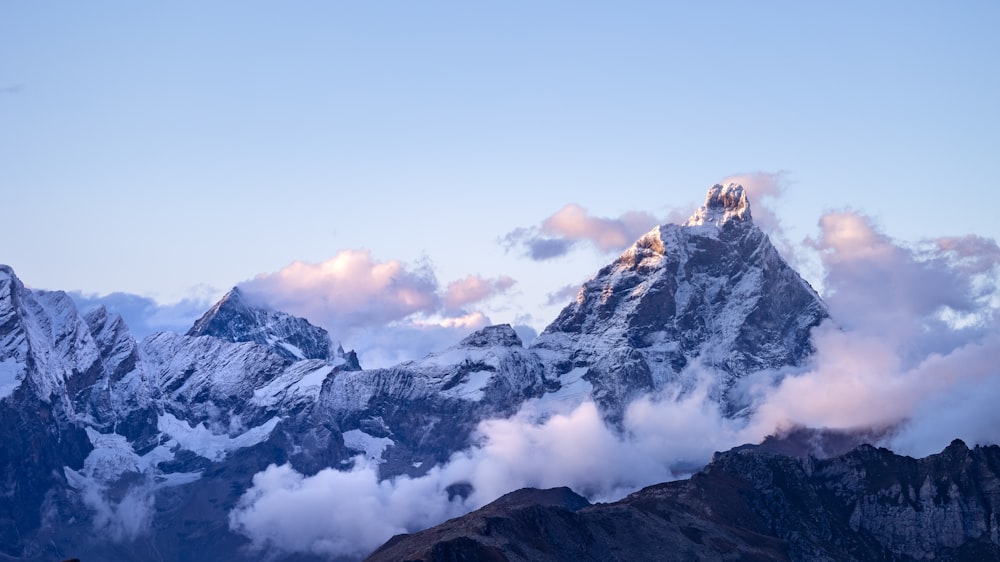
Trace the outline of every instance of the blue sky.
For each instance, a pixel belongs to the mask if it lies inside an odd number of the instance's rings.
[[[535,229],[569,203],[578,205],[592,217],[616,219],[632,211],[662,220],[690,214],[711,184],[736,173],[777,173],[781,196],[750,203],[775,212],[791,245],[816,236],[821,215],[847,207],[870,215],[882,231],[902,241],[973,233],[997,239],[995,167],[1000,146],[998,3],[992,2],[935,3],[665,2],[172,2],[7,2],[0,6],[0,189],[4,219],[0,255],[28,285],[100,295],[124,291],[163,303],[219,297],[227,288],[261,275],[274,281],[292,262],[350,264],[362,275],[388,263],[411,290],[436,292],[431,301],[398,300],[397,317],[373,314],[378,322],[432,324],[478,311],[490,320],[542,328],[562,306],[548,303],[550,294],[582,281],[616,255],[581,241],[561,257],[538,262],[502,240],[516,229]],[[307,285],[313,291],[324,279],[364,288],[375,282],[336,274]],[[383,294],[371,289],[370,302],[384,302]]]

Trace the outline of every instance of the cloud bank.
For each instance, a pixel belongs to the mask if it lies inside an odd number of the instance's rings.
[[[379,481],[377,465],[357,456],[350,472],[327,469],[306,477],[289,465],[273,466],[254,476],[253,484],[230,514],[230,528],[251,538],[256,548],[286,552],[306,552],[320,555],[363,557],[395,534],[419,530],[485,505],[502,494],[527,486],[543,488],[567,485],[595,500],[614,499],[643,486],[674,478],[678,460],[705,458],[717,448],[728,448],[743,441],[738,426],[703,401],[704,393],[696,393],[683,400],[676,396],[648,397],[633,404],[625,418],[626,434],[607,428],[594,402],[586,401],[539,421],[537,404],[530,403],[511,419],[486,421],[479,426],[483,445],[454,454],[450,461],[417,478],[403,477]],[[472,492],[466,499],[449,491],[454,484],[470,485]]]
[[[760,405],[753,421],[760,429],[796,425],[846,429],[872,427],[892,428],[885,444],[904,454],[923,455],[938,451],[956,437],[972,443],[1000,443],[996,414],[969,389],[975,388],[993,400],[1000,398],[1000,344],[998,276],[1000,272],[1000,250],[995,241],[974,237],[932,239],[912,245],[901,244],[880,232],[869,218],[850,210],[826,214],[820,219],[821,236],[808,244],[817,251],[826,270],[827,301],[834,321],[814,332],[815,365],[809,372],[782,380],[775,386],[766,383],[757,389]]]
[[[977,237],[940,238],[905,245],[880,232],[871,219],[851,210],[825,214],[819,221],[820,234],[803,249],[816,253],[825,270],[826,297],[834,319],[814,330],[815,355],[811,364],[792,374],[763,372],[745,379],[736,390],[745,392],[755,406],[749,418],[726,419],[709,399],[707,383],[684,395],[673,389],[638,399],[629,406],[621,430],[606,427],[594,403],[556,404],[530,401],[511,419],[486,421],[479,425],[479,443],[421,477],[379,481],[377,466],[358,458],[350,472],[326,470],[310,477],[300,474],[291,466],[272,467],[255,477],[254,484],[231,514],[231,527],[249,536],[259,548],[333,555],[361,556],[396,533],[413,531],[483,505],[504,493],[524,486],[545,487],[567,485],[595,501],[615,499],[642,486],[682,476],[707,462],[711,454],[797,426],[845,430],[878,428],[885,444],[902,453],[920,456],[939,451],[956,437],[971,444],[1000,442],[1000,412],[994,407],[1000,397],[1000,331],[998,327],[1000,248],[994,241]],[[472,493],[465,499],[448,493],[450,484],[471,484]],[[335,515],[333,511],[352,513],[351,519]]]

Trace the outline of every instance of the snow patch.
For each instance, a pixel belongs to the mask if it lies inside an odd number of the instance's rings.
[[[380,438],[370,435],[359,429],[355,429],[343,432],[344,443],[347,448],[357,451],[363,451],[366,459],[375,461],[379,463],[385,462],[382,456],[386,448],[394,444],[394,440],[387,438]]]
[[[175,456],[170,447],[178,445],[172,440],[155,448],[141,456],[136,453],[133,446],[125,436],[116,433],[104,434],[92,428],[85,428],[87,435],[94,448],[85,460],[84,466],[76,477],[103,483],[111,483],[118,480],[126,473],[131,472],[151,475],[159,487],[172,486],[191,482],[200,478],[201,472],[164,474],[157,468],[160,463],[173,460]]]
[[[0,362],[0,400],[10,396],[23,380],[25,371],[23,363],[17,362],[15,359],[11,358]]]
[[[230,451],[255,445],[267,439],[281,418],[277,416],[273,417],[263,424],[234,437],[214,434],[202,422],[193,427],[169,413],[158,416],[157,426],[160,431],[170,436],[177,445],[209,460],[217,462],[223,460]]]
[[[481,370],[468,373],[464,376],[465,380],[459,384],[442,392],[442,394],[448,396],[460,399],[478,402],[482,400],[484,396],[483,390],[491,380],[494,372],[486,370]]]
[[[86,428],[86,432],[91,443],[94,447],[84,462],[83,473],[100,481],[109,482],[116,480],[127,472],[140,472],[140,458],[135,452],[125,436],[117,434],[103,434],[91,428]]]
[[[256,403],[264,406],[275,407],[282,402],[295,398],[306,398],[316,401],[321,391],[323,383],[335,367],[329,364],[323,364],[318,368],[303,373],[302,369],[319,362],[314,360],[309,362],[297,363],[291,367],[266,385],[255,390],[253,400]]]
[[[588,372],[588,367],[577,367],[560,377],[561,387],[556,391],[547,393],[540,397],[529,401],[537,406],[539,411],[561,411],[575,408],[590,398],[593,390],[593,385],[582,377]]]

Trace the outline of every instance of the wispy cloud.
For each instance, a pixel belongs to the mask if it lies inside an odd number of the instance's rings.
[[[569,204],[545,219],[540,225],[515,229],[503,237],[502,241],[508,249],[521,248],[525,255],[534,260],[547,260],[565,255],[576,245],[582,243],[588,244],[602,252],[612,252],[622,250],[660,222],[656,218],[645,212],[627,212],[617,218],[592,217],[584,208],[576,204]]]
[[[502,294],[515,285],[516,281],[512,277],[504,276],[493,279],[487,279],[477,275],[470,275],[465,278],[449,283],[445,289],[442,300],[445,310],[458,311],[469,305],[475,304],[492,297]]]
[[[581,289],[582,283],[566,285],[547,295],[546,304],[550,306],[557,305],[566,305],[575,300]]]

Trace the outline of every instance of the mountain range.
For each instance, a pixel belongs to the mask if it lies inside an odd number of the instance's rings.
[[[390,368],[363,369],[363,358],[345,350],[321,327],[254,301],[236,287],[204,314],[185,334],[157,333],[136,342],[122,318],[102,308],[80,311],[66,292],[27,289],[10,267],[0,266],[0,557],[33,560],[260,560],[256,539],[238,531],[232,515],[268,466],[289,465],[305,476],[332,469],[352,471],[360,462],[376,466],[380,479],[424,477],[460,453],[480,445],[480,424],[509,418],[529,407],[542,417],[567,405],[593,401],[606,425],[620,430],[628,407],[635,399],[669,389],[681,395],[706,387],[708,399],[730,420],[748,415],[753,406],[739,383],[761,371],[768,374],[807,365],[815,349],[809,334],[831,314],[817,293],[785,261],[753,221],[744,188],[735,184],[712,186],[704,204],[685,224],[666,224],[647,233],[581,287],[578,295],[527,348],[508,324],[474,331],[455,346]],[[653,509],[666,523],[651,522],[648,531],[670,541],[683,536],[694,544],[689,552],[705,557],[753,553],[807,559],[810,552],[838,560],[877,552],[906,559],[929,553],[996,552],[995,479],[976,480],[916,466],[871,447],[830,462],[735,450],[720,456],[691,480],[646,489],[608,506],[595,506],[569,490],[523,492],[474,513],[444,541],[398,539],[375,554],[375,559],[400,559],[394,552],[482,552],[485,559],[533,559],[535,550],[515,549],[453,533],[488,513],[510,518],[495,535],[506,544],[548,541],[517,529],[525,523],[509,510],[535,504],[538,526],[532,533],[558,528],[567,541],[583,532],[608,549],[630,539],[609,530]],[[933,506],[976,505],[977,517],[947,520],[959,530],[929,546],[901,546],[874,531],[860,538],[849,534],[873,528],[887,536],[902,534],[889,522],[899,511],[882,508],[895,502],[927,514]],[[964,453],[981,474],[994,474],[997,456],[993,448]],[[267,550],[266,558],[292,560],[336,559],[336,553]],[[738,522],[718,515],[719,502],[740,492]],[[821,501],[825,511],[814,520],[797,521],[804,502]],[[469,482],[450,482],[446,492],[460,501],[474,492]],[[862,461],[876,463],[887,479],[866,483],[874,469],[857,467]],[[933,516],[907,527],[908,534],[938,521]],[[553,550],[571,552],[553,538]]]

